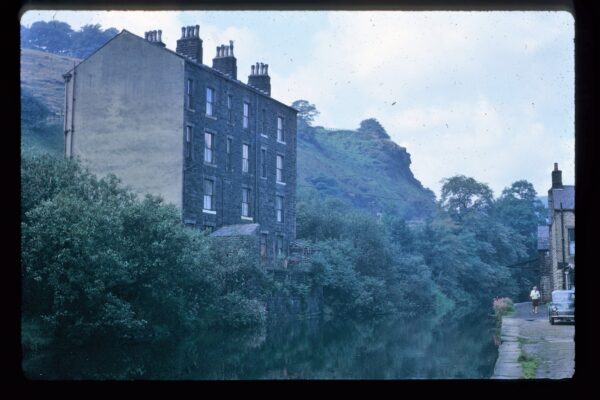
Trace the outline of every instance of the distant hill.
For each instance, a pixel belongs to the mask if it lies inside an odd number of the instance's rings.
[[[63,148],[62,117],[64,97],[64,87],[62,75],[74,66],[80,60],[68,57],[30,49],[21,49],[21,151],[28,151],[57,154],[62,154]]]
[[[21,49],[21,58],[20,62],[21,66],[21,88],[27,90],[32,96],[45,105],[52,114],[61,114],[63,109],[64,97],[64,88],[62,75],[72,68],[77,63],[81,60],[69,57],[31,49]]]
[[[402,147],[393,142],[381,126],[369,129],[345,130],[326,129],[322,127],[311,127],[299,125],[298,140],[298,181],[299,191],[304,188],[317,190],[321,195],[337,198],[354,207],[373,213],[384,212],[397,214],[409,219],[419,219],[428,215],[434,208],[435,196],[433,192],[423,187],[410,170],[410,154]]]
[[[298,139],[298,191],[315,191],[324,196],[339,199],[351,206],[371,213],[390,212],[412,219],[421,219],[433,210],[435,197],[431,191],[422,187],[421,183],[414,177],[410,169],[410,154],[391,140],[383,128],[372,120],[367,120],[358,130],[344,130],[326,129],[322,127],[299,126]],[[50,153],[60,155],[63,151],[62,118],[64,95],[63,74],[80,60],[73,58],[30,49],[22,49],[21,58],[22,150]]]

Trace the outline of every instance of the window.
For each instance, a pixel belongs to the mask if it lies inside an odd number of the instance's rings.
[[[276,196],[276,221],[280,223],[283,223],[283,196]]]
[[[214,194],[214,181],[209,179],[205,179],[204,182],[204,198],[203,209],[211,211],[215,209],[213,207],[214,205],[214,200],[213,202]]]
[[[266,158],[267,157],[266,153],[266,149],[262,148],[261,151],[261,177],[263,178],[267,178]]]
[[[232,170],[231,158],[232,148],[232,138],[228,137],[227,140],[226,151],[227,155],[226,160],[226,170]]]
[[[246,172],[245,173],[249,172],[249,145],[245,144],[243,144],[242,161],[242,172]]]
[[[276,248],[276,254],[279,258],[280,257],[284,255],[283,242],[283,236],[281,235],[277,235]]]
[[[232,120],[232,95],[228,95],[227,98],[228,119],[228,120],[231,124]]]
[[[193,89],[194,84],[193,80],[189,79],[187,81],[186,88],[187,106],[190,110],[194,108]]]
[[[204,161],[208,163],[213,163],[214,158],[213,157],[213,146],[214,136],[212,133],[206,132],[204,134],[204,144],[205,142],[204,151]]]
[[[262,109],[262,128],[261,133],[266,136],[267,135],[266,122],[266,110],[264,109]]]
[[[282,117],[278,117],[277,120],[277,140],[280,142],[285,142],[285,140],[283,128],[283,119]]]
[[[214,106],[215,92],[213,88],[207,87],[206,90],[206,114],[212,116],[214,115]]]
[[[190,159],[192,158],[192,146],[193,128],[190,126],[186,126],[186,130],[185,143],[186,143],[185,150],[186,157]]]
[[[283,181],[283,156],[279,155],[277,155],[276,164],[276,181],[282,183]]]
[[[249,103],[245,102],[243,104],[243,128],[248,128],[249,124]]]
[[[260,255],[262,259],[266,259],[267,257],[267,234],[263,233],[260,236]]]
[[[250,217],[249,206],[249,189],[247,188],[242,188],[242,217]]]
[[[568,238],[569,242],[568,249],[568,254],[571,255],[575,255],[575,229],[573,228],[568,228]]]

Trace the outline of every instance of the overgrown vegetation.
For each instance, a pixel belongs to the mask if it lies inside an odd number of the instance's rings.
[[[518,361],[521,365],[523,375],[521,376],[525,379],[535,379],[537,370],[540,364],[539,358],[530,355],[522,351],[519,356]]]
[[[44,156],[25,156],[22,161],[21,175],[22,309],[24,356],[42,347],[61,347],[102,348],[131,343],[157,343],[174,340],[199,329],[240,328],[261,325],[266,318],[264,291],[255,289],[266,285],[264,272],[252,260],[244,249],[228,248],[225,244],[212,242],[202,233],[182,226],[178,209],[150,195],[141,200],[120,185],[115,176],[98,179],[74,161]]]

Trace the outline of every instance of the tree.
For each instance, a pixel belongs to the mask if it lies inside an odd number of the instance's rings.
[[[441,191],[441,195],[440,204],[451,216],[461,218],[467,213],[472,211],[489,212],[493,203],[493,193],[489,186],[484,183],[477,182],[474,178],[458,175],[453,177],[442,179],[443,185]]]
[[[71,52],[74,56],[81,58],[86,58],[117,34],[118,32],[114,27],[103,31],[100,24],[86,24],[78,31],[73,34],[73,40]]]
[[[513,183],[511,186],[504,189],[500,198],[496,201],[494,206],[496,215],[499,220],[506,225],[514,229],[520,234],[527,238],[528,246],[531,250],[535,250],[534,244],[537,234],[537,226],[545,224],[546,210],[542,203],[537,198],[537,194],[532,184],[525,180],[520,180]]]
[[[49,52],[60,54],[64,54],[68,52],[71,44],[71,36],[73,32],[69,24],[58,21],[52,21],[48,22],[42,21],[37,21],[28,29],[21,31],[22,37],[21,43],[26,47],[32,48]]]
[[[316,108],[315,104],[312,104],[305,100],[295,100],[290,106],[298,111],[298,122],[307,126],[311,126],[314,121],[315,117],[317,117],[320,113]]]

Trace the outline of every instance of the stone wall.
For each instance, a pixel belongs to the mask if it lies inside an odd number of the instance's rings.
[[[547,250],[538,251],[539,258],[540,272],[541,277],[540,280],[540,291],[542,298],[542,302],[546,302],[550,301],[551,295],[552,290],[554,290],[552,276],[553,278],[550,252]]]
[[[260,223],[261,233],[267,234],[267,246],[270,258],[275,254],[276,235],[284,235],[284,249],[295,236],[296,136],[296,111],[256,91],[242,85],[210,69],[187,63],[185,70],[185,80],[192,79],[194,89],[193,104],[184,110],[184,129],[188,124],[193,130],[193,157],[184,161],[183,208],[184,220],[202,229],[206,226],[216,227],[247,223]],[[207,178],[214,182],[214,213],[203,212],[203,181]],[[205,132],[213,134],[213,163],[204,163]],[[250,189],[250,218],[242,218],[242,187]],[[284,196],[284,223],[276,222],[276,195]],[[283,180],[285,184],[276,183],[276,155],[284,156]],[[249,172],[242,172],[242,144],[249,144]],[[285,144],[277,141],[277,116],[284,118]],[[208,87],[214,90],[213,113],[207,116],[206,92]],[[243,127],[243,102],[250,104],[249,123],[247,128]],[[262,177],[261,149],[266,151],[266,177]],[[226,154],[229,139],[231,155]],[[231,112],[227,102],[231,101]]]
[[[555,290],[564,288],[565,277],[564,270],[558,268],[558,264],[563,261],[563,246],[560,240],[564,240],[565,261],[568,263],[570,262],[574,264],[574,255],[569,255],[568,228],[575,228],[575,213],[571,210],[565,210],[563,213],[563,225],[564,229],[561,235],[561,214],[559,211],[555,211],[550,228],[550,251],[552,266],[552,273],[553,289]]]

